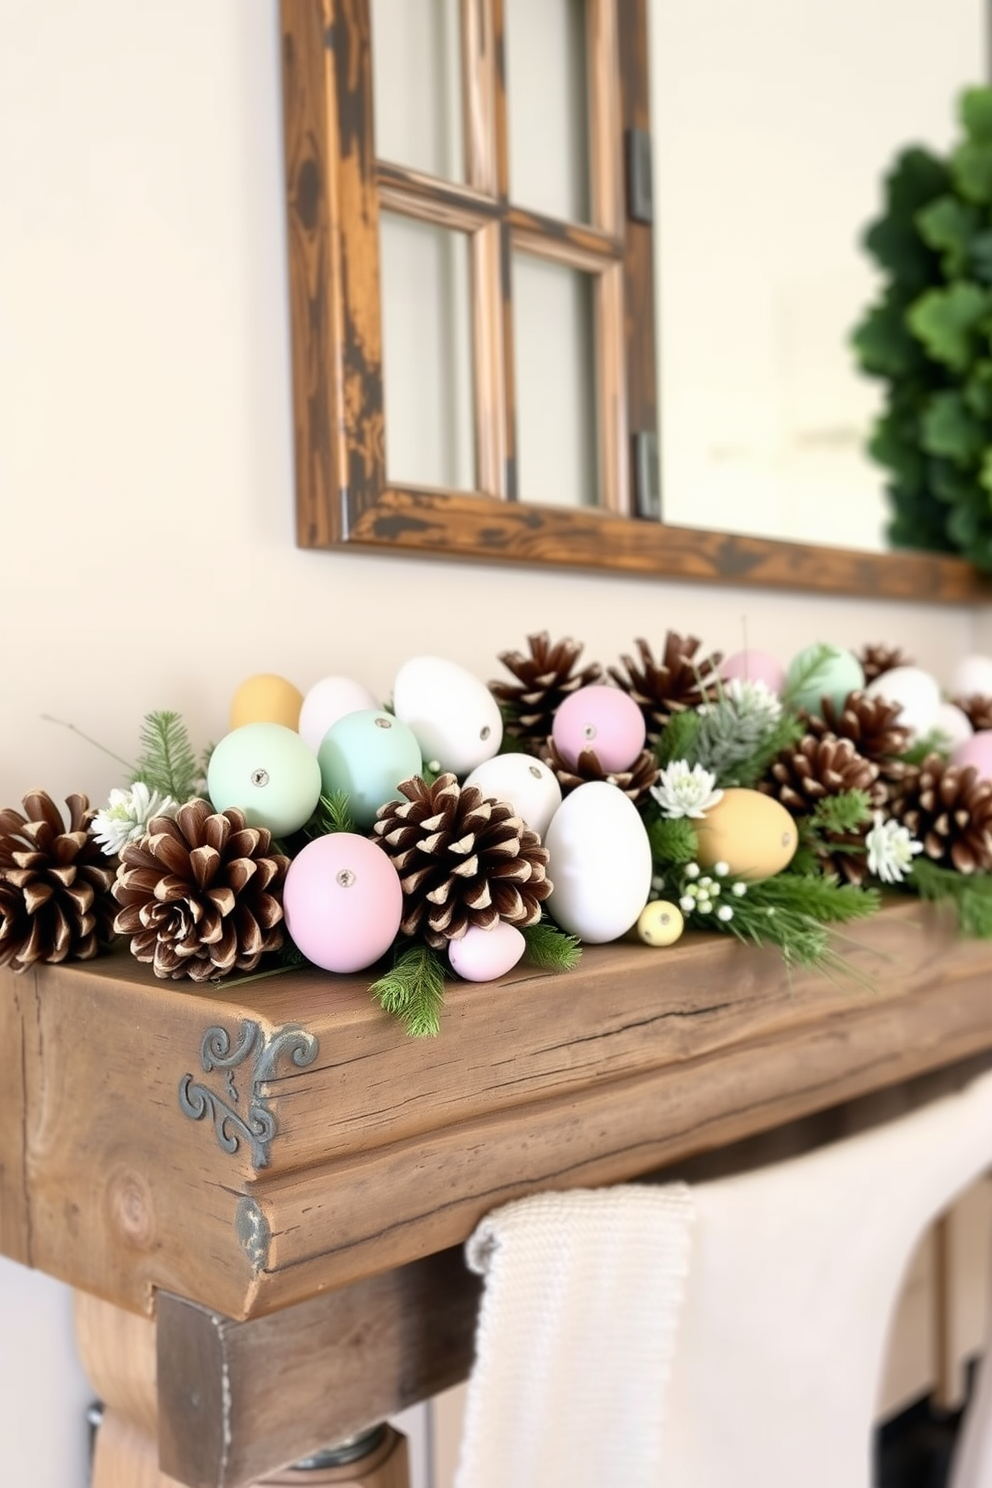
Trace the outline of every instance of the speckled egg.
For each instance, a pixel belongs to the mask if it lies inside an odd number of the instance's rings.
[[[706,868],[722,861],[726,863],[731,874],[751,880],[764,879],[782,871],[792,859],[798,845],[798,833],[795,821],[778,800],[754,790],[743,788],[730,788],[725,790],[720,801],[695,823],[698,839],[698,862]]]
[[[664,900],[653,900],[646,905],[639,916],[635,927],[637,938],[646,945],[657,947],[666,947],[675,943],[682,935],[684,928],[684,918],[679,906]]]

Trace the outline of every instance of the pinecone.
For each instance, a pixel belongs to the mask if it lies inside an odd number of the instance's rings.
[[[860,756],[879,765],[879,780],[890,787],[904,780],[909,767],[897,757],[909,747],[910,731],[896,722],[901,710],[899,704],[893,704],[880,697],[871,697],[862,691],[854,691],[847,696],[842,709],[838,709],[829,698],[822,699],[820,716],[804,713],[810,734],[820,739],[830,736],[851,740]],[[872,800],[878,805],[892,790],[883,793],[875,789]]]
[[[992,781],[981,779],[975,766],[963,767],[947,763],[940,754],[931,753],[892,804],[891,811],[923,844],[925,854],[934,861],[966,874],[992,871]]]
[[[431,785],[418,776],[399,784],[406,801],[389,801],[380,808],[374,831],[399,872],[404,896],[404,913],[399,930],[407,936],[419,936],[436,950],[463,936],[471,924],[487,930],[501,920],[522,928],[540,920],[542,903],[553,887],[546,875],[548,855],[537,834],[527,827],[509,805],[484,796],[477,786],[460,787],[454,774],[444,773]]]
[[[130,949],[139,961],[152,963],[156,977],[202,981],[235,971],[253,971],[264,952],[277,950],[283,942],[281,901],[276,892],[284,878],[290,859],[271,850],[271,834],[267,829],[246,827],[244,811],[233,807],[216,813],[208,800],[194,799],[178,809],[175,818],[154,817],[144,838],[123,848],[113,893],[120,906],[114,927],[131,938]]]
[[[889,647],[883,644],[866,644],[857,655],[865,675],[865,682],[869,683],[884,673],[897,667],[915,664],[897,647]]]
[[[604,669],[596,662],[578,671],[574,669],[584,647],[569,638],[551,645],[548,631],[528,636],[529,656],[517,651],[500,653],[499,659],[518,680],[519,685],[497,681],[489,682],[489,689],[503,710],[505,734],[523,741],[535,755],[551,730],[554,714],[563,700],[580,688],[601,680]]]
[[[66,798],[70,819],[67,831],[62,813],[46,792],[34,789],[23,798],[23,814],[11,808],[0,809],[0,966],[9,965],[14,972],[22,972],[36,962],[58,963],[71,958],[89,960],[110,943],[115,909],[111,893],[115,869],[87,830],[94,814],[85,795],[73,794]]]
[[[876,797],[879,766],[860,755],[851,739],[838,739],[831,735],[820,738],[808,733],[796,746],[782,752],[771,765],[767,777],[757,787],[764,793],[774,796],[794,815],[809,815],[825,797],[853,790],[866,791],[873,804]]]
[[[972,694],[953,699],[954,704],[964,712],[975,731],[992,730],[992,697],[981,694]]]
[[[609,675],[640,707],[645,718],[648,744],[656,742],[672,715],[687,708],[693,708],[719,695],[717,671],[723,655],[719,651],[697,661],[696,654],[701,643],[695,636],[683,637],[670,630],[666,636],[662,660],[656,661],[647,642],[639,637],[635,641],[641,664],[628,655],[621,656],[622,667],[608,667]]]
[[[608,772],[604,770],[594,749],[587,748],[580,751],[574,768],[563,756],[549,736],[540,754],[540,758],[555,773],[563,793],[567,794],[582,784],[591,781],[608,781],[617,786],[636,806],[644,799],[658,779],[660,772],[657,760],[649,750],[643,750],[627,770]]]

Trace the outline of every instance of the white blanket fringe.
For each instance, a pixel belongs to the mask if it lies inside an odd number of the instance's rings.
[[[689,1258],[693,1203],[688,1187],[674,1184],[543,1194],[510,1203],[484,1219],[465,1246],[468,1265],[485,1279],[455,1488],[655,1488],[659,1473],[665,1387],[671,1368]]]

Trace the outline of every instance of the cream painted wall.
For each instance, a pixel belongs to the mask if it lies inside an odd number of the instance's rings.
[[[899,642],[941,676],[972,643],[974,621],[969,611],[796,596],[300,551],[294,547],[286,271],[281,172],[276,0],[45,0],[0,0],[0,529],[4,688],[0,723],[0,802],[14,803],[35,784],[57,796],[81,788],[98,800],[120,779],[120,767],[79,738],[42,719],[45,712],[70,721],[126,758],[134,754],[141,715],[153,707],[180,708],[201,743],[224,732],[228,697],[241,678],[258,670],[279,670],[305,688],[327,672],[351,672],[385,695],[397,666],[412,653],[437,650],[489,678],[496,654],[540,627],[585,638],[589,655],[612,661],[640,633],[659,642],[668,626],[734,649],[746,622],[751,643],[784,654],[822,636],[853,646],[867,640]],[[58,1286],[2,1262],[0,1269],[0,1424],[5,1480],[45,1488],[83,1488],[79,1403],[87,1397],[71,1363],[65,1295]],[[28,1369],[23,1338],[34,1339],[41,1363]]]

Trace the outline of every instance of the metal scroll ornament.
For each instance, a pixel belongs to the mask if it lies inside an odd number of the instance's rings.
[[[262,1088],[274,1078],[279,1059],[285,1058],[298,1068],[305,1068],[316,1058],[319,1046],[316,1036],[301,1027],[288,1025],[267,1037],[258,1022],[243,1021],[234,1047],[231,1034],[219,1025],[207,1029],[201,1042],[200,1059],[204,1074],[216,1074],[223,1079],[222,1091],[195,1080],[192,1073],[183,1074],[178,1089],[180,1109],[194,1121],[210,1116],[219,1145],[226,1153],[235,1154],[243,1141],[249,1145],[254,1169],[262,1169],[269,1165],[271,1144],[278,1126]]]

